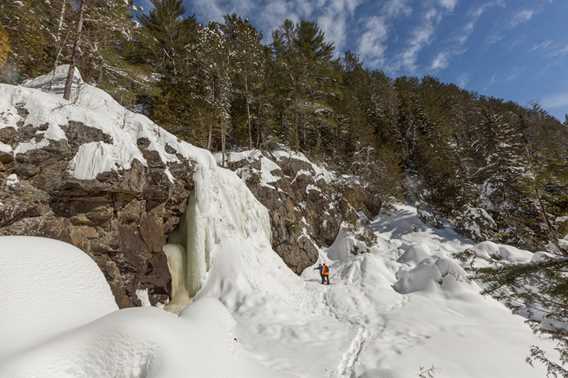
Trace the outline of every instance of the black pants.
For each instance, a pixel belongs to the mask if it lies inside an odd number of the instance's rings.
[[[330,283],[329,279],[329,275],[321,275],[322,283],[322,284],[326,284],[329,285]]]

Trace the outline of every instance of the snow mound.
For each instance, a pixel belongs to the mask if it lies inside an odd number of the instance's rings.
[[[502,263],[527,263],[531,261],[533,257],[533,253],[528,251],[522,250],[515,247],[496,243],[489,241],[484,241],[474,246],[468,250],[477,257],[488,261],[492,261],[496,260]]]
[[[74,330],[17,356],[3,365],[0,374],[1,378],[25,378],[32,377],[55,378],[96,377],[167,378],[181,378],[189,375],[199,377],[239,377],[246,378],[276,376],[261,366],[237,343],[232,336],[218,326],[219,306],[204,305],[199,317],[193,316],[188,319],[180,318],[175,315],[153,307],[134,308],[117,311],[89,324]],[[227,315],[221,311],[221,316]]]
[[[26,80],[23,84],[23,86],[57,94],[63,96],[65,85],[69,71],[69,65],[65,65],[61,65],[55,68],[55,70],[49,73],[30,80]],[[71,98],[75,99],[81,86],[85,84],[79,71],[76,67],[73,73]]]
[[[402,244],[401,249],[405,251],[402,256],[398,260],[398,262],[403,263],[412,263],[417,264],[426,259],[430,257],[429,250],[424,246],[420,244],[419,245],[413,244]]]
[[[464,270],[454,261],[443,257],[435,256],[423,259],[415,268],[409,271],[401,270],[397,274],[398,280],[393,286],[395,290],[402,294],[406,294],[418,291],[433,291],[439,288],[450,291],[460,289],[463,284],[467,282],[467,276]]]
[[[345,224],[342,224],[338,233],[333,243],[326,251],[328,257],[333,260],[346,260],[355,255],[368,251],[367,245],[364,241],[358,240],[352,229]]]
[[[102,273],[92,259],[80,250],[65,243],[49,239],[30,237],[0,237],[0,286],[4,294],[0,308],[0,340],[11,342],[0,342],[0,362],[13,353],[36,345],[67,330],[86,324],[117,309],[111,290]]]
[[[279,375],[262,366],[250,353],[243,349],[234,335],[235,321],[227,309],[217,299],[205,298],[195,302],[186,308],[179,317],[154,307],[118,310],[103,274],[89,257],[77,248],[55,240],[25,237],[0,237],[0,287],[7,293],[0,308],[0,378],[21,378],[36,377],[53,378],[98,377],[169,378],[186,377],[189,370],[194,377],[234,377],[253,378]]]

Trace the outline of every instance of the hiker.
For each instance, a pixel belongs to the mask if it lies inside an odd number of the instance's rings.
[[[329,266],[324,262],[322,263],[321,263],[314,269],[319,271],[321,276],[322,284],[326,284],[328,285],[330,284],[329,277],[329,271],[330,273]]]

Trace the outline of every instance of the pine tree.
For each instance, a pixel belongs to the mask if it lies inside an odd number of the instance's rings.
[[[340,67],[333,59],[334,45],[325,40],[325,35],[315,23],[304,21],[294,24],[290,20],[286,20],[279,29],[273,33],[273,47],[276,58],[276,65],[281,72],[279,80],[280,90],[280,99],[284,104],[282,118],[282,126],[288,129],[282,134],[287,134],[289,142],[294,148],[310,150],[323,144],[324,139],[331,139],[334,134],[332,130],[335,125],[335,116],[332,105],[338,95]]]
[[[221,24],[215,23],[210,23],[206,28],[202,30],[202,44],[203,48],[202,63],[206,70],[208,81],[206,100],[211,107],[213,115],[214,122],[210,123],[208,138],[207,148],[212,150],[213,146],[214,131],[217,131],[220,135],[220,140],[222,156],[222,165],[225,166],[226,148],[226,140],[230,118],[232,84],[230,79],[231,67],[231,57],[228,43],[224,36]]]
[[[536,333],[543,334],[557,342],[556,351],[558,356],[549,354],[536,346],[532,346],[528,360],[531,364],[536,362],[545,365],[549,376],[568,378],[568,332],[564,326],[568,321],[568,259],[567,254],[562,257],[544,259],[543,261],[524,264],[481,269],[477,274],[477,278],[485,283],[486,287],[483,293],[492,295],[506,304],[516,312],[522,311],[526,316],[530,325]]]
[[[81,38],[83,30],[84,18],[88,0],[80,0],[79,10],[78,15],[77,27],[74,38],[74,43],[71,60],[67,77],[63,96],[65,100],[70,100],[73,81],[75,75],[75,71],[79,57],[80,47]]]
[[[11,50],[9,41],[8,36],[4,30],[1,24],[0,25],[0,67],[2,67],[7,60],[9,54]]]
[[[53,19],[57,18],[54,14],[53,5],[62,0],[54,0],[53,4],[45,1],[21,0],[5,0],[0,2],[0,22],[8,35],[12,48],[11,60],[15,67],[18,81],[22,78],[40,75],[50,71],[52,67],[53,60],[52,55],[53,42],[52,38],[54,27]]]
[[[186,22],[183,17],[185,13],[185,9],[182,0],[152,0],[153,8],[147,15],[144,14],[140,15],[140,22],[144,28],[145,34],[141,42],[145,51],[148,55],[148,59],[159,63],[153,63],[165,80],[175,81],[179,74],[179,66],[182,59],[182,52],[186,43],[191,36],[186,34],[187,28],[192,21]]]
[[[260,95],[264,78],[264,50],[261,44],[262,36],[249,22],[235,15],[225,16],[224,26],[222,26],[227,43],[231,60],[231,73],[233,85],[233,92],[237,98],[242,98],[244,103],[249,148],[253,149],[253,132],[254,112],[250,107],[258,107],[260,102]],[[237,108],[233,105],[233,116]]]

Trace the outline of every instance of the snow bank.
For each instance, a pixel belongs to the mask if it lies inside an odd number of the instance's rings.
[[[49,239],[28,237],[0,237],[0,287],[4,293],[0,309],[0,350],[0,362],[11,354],[36,345],[67,330],[86,324],[117,309],[113,296],[103,274],[91,258],[78,249],[65,243]]]
[[[406,294],[418,291],[424,291],[435,290],[440,287],[443,290],[450,291],[458,289],[462,289],[462,284],[467,283],[466,273],[455,261],[437,256],[423,259],[413,270],[400,270],[397,275],[398,280],[393,286],[395,290],[402,294]]]
[[[114,312],[96,321],[67,333],[44,344],[19,355],[4,364],[0,370],[0,378],[18,378],[41,377],[45,378],[110,377],[180,378],[189,376],[202,377],[236,377],[249,378],[275,376],[279,375],[262,367],[240,346],[228,329],[220,327],[218,323],[220,307],[207,304],[198,310],[202,312],[199,316],[189,316],[182,318],[153,307],[127,309]],[[227,317],[226,310],[220,314]]]
[[[74,247],[55,240],[25,237],[0,237],[0,286],[5,293],[0,312],[0,378],[26,378],[33,377],[56,378],[96,377],[167,378],[187,377],[189,372],[196,377],[233,377],[254,378],[280,375],[265,368],[242,348],[235,336],[236,323],[226,308],[217,300],[207,297],[186,308],[179,317],[154,307],[118,310],[109,287],[98,267],[86,254]]]
[[[354,255],[365,252],[367,252],[368,248],[365,242],[357,239],[354,231],[347,226],[347,224],[341,224],[340,229],[333,243],[326,251],[328,257],[333,260],[344,260],[348,259]]]
[[[47,74],[28,80],[23,83],[23,86],[31,88],[43,90],[43,91],[55,93],[62,96],[63,95],[66,81],[69,71],[69,65],[61,65],[55,68],[55,70]],[[71,98],[75,99],[81,86],[85,84],[79,71],[76,67],[73,73]]]

